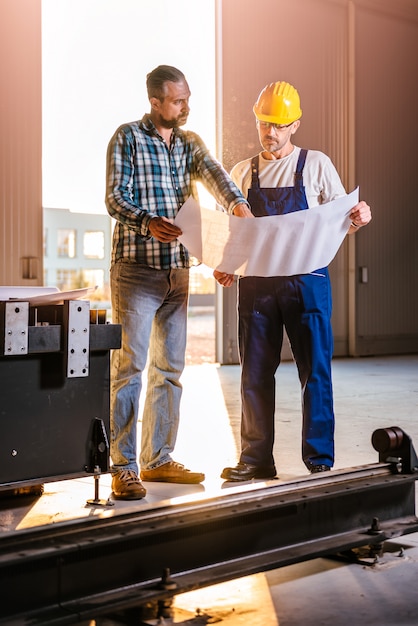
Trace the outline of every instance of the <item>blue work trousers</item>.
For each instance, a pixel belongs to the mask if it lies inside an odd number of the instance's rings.
[[[331,363],[333,348],[333,338],[331,324],[331,288],[327,269],[322,269],[311,274],[286,277],[247,277],[239,279],[239,346],[242,371],[241,386],[242,410],[241,435],[241,462],[267,467],[274,466],[273,449],[275,430],[275,413],[276,371],[280,363],[284,331],[286,329],[297,368],[301,387],[302,409],[302,458],[305,463],[334,465],[334,420]]]

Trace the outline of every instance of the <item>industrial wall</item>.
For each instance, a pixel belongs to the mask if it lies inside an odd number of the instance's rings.
[[[42,265],[43,246],[42,225],[42,170],[41,47],[41,0],[0,0],[0,83],[1,87],[0,108],[0,285],[42,285],[43,276]]]
[[[227,167],[259,150],[252,109],[256,97],[266,83],[284,79],[296,85],[302,98],[303,122],[295,138],[298,145],[327,152],[334,161],[348,190],[359,184],[361,196],[372,206],[374,219],[369,226],[347,240],[331,267],[334,297],[333,322],[337,355],[395,354],[418,351],[418,247],[416,243],[418,216],[415,188],[417,129],[414,94],[418,65],[418,2],[413,0],[311,0],[217,0],[220,155]],[[0,0],[0,76],[2,88],[0,118],[0,285],[42,285],[42,274],[41,17],[41,0]],[[235,296],[231,290],[223,301],[223,332],[217,358],[222,362],[237,362]]]
[[[414,112],[416,81],[418,73],[418,2],[414,0],[291,0],[218,0],[218,77],[220,86],[219,113],[222,120],[222,158],[228,168],[239,161],[260,151],[252,108],[260,90],[268,83],[285,79],[299,90],[303,114],[301,126],[294,138],[295,145],[325,151],[334,160],[348,192],[359,185],[360,196],[372,206],[373,220],[369,226],[347,240],[330,267],[334,302],[333,324],[336,355],[394,354],[418,351],[418,247],[416,241],[418,222],[416,179],[418,124]],[[218,347],[219,361],[236,362],[235,293],[224,294],[223,319],[226,330]]]

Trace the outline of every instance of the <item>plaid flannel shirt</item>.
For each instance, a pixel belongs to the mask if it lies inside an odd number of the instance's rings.
[[[169,147],[155,128],[149,116],[145,115],[142,120],[120,126],[110,140],[107,155],[107,174],[106,205],[108,212],[116,221],[113,235],[112,264],[123,258],[158,269],[188,268],[192,262],[187,249],[177,240],[170,243],[162,243],[150,236],[148,227],[152,217],[161,216],[173,219],[189,196],[198,199],[196,184],[199,180],[226,211],[231,212],[236,205],[246,201],[241,192],[218,161],[211,155],[201,138],[193,132],[174,128]]]

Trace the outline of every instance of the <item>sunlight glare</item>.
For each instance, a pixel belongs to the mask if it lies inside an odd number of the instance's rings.
[[[161,0],[157,3],[148,0],[42,0],[43,114],[43,206],[47,208],[63,208],[86,213],[106,213],[104,202],[106,149],[111,136],[120,124],[141,118],[150,109],[145,86],[146,74],[159,64],[175,65],[184,72],[189,83],[192,95],[190,101],[191,110],[187,127],[201,135],[211,151],[215,154],[215,0]],[[177,45],[173,45],[173,37],[177,39]]]

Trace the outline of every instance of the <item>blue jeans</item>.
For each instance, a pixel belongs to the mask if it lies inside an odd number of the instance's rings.
[[[182,389],[180,378],[184,368],[187,333],[187,315],[189,276],[188,269],[159,270],[132,262],[119,261],[111,268],[112,322],[122,325],[122,348],[112,352],[111,369],[110,450],[113,471],[120,469],[132,469],[138,473],[137,452],[137,427],[140,395],[142,387],[142,374],[148,361],[148,382],[143,414],[140,460],[141,469],[153,469],[171,460],[171,454],[174,448],[178,431],[180,404]]]

